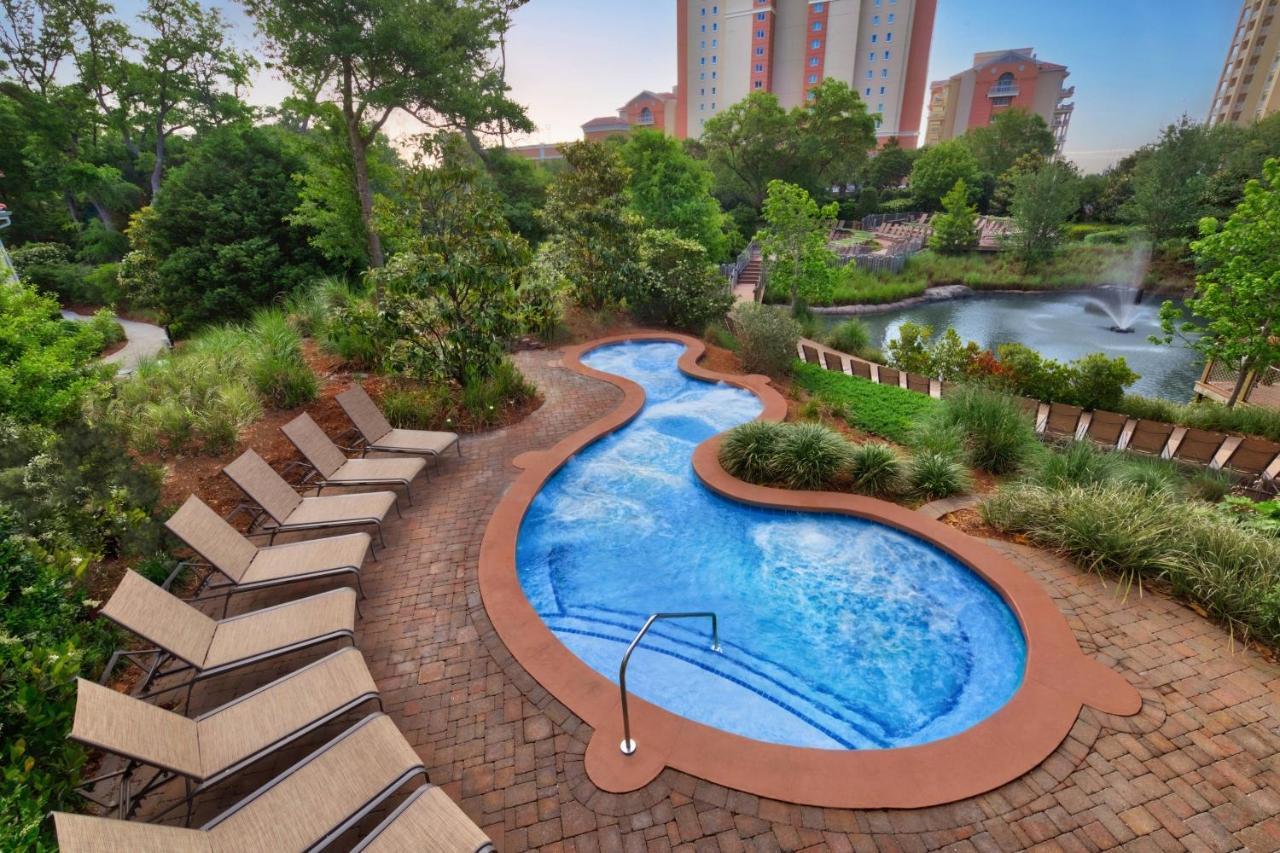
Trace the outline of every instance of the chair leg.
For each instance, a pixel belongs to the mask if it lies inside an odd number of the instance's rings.
[[[362,581],[360,576],[357,572],[354,576],[359,599],[360,598],[368,598],[363,588]]]
[[[381,523],[378,523],[377,526],[378,536],[381,543],[384,548],[386,547],[385,537]]]

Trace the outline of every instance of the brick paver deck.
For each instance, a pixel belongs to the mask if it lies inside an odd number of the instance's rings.
[[[520,425],[466,441],[463,460],[445,460],[401,522],[388,525],[389,548],[365,569],[366,602],[358,640],[392,715],[420,753],[434,782],[442,785],[506,852],[532,849],[579,851],[753,850],[1105,849],[1280,850],[1280,668],[1241,647],[1211,622],[1158,594],[1118,596],[1113,586],[1050,555],[1006,543],[992,542],[1046,586],[1069,620],[1085,651],[1116,667],[1142,691],[1145,708],[1134,718],[1113,718],[1085,709],[1067,740],[1035,772],[985,795],[943,807],[904,811],[845,811],[801,807],[742,794],[668,770],[642,791],[617,797],[597,790],[583,772],[587,728],[521,670],[496,636],[478,595],[475,566],[487,519],[498,498],[518,473],[509,461],[523,451],[542,448],[595,419],[621,399],[617,389],[560,368],[554,352],[520,354],[520,368],[541,387],[547,403]]]

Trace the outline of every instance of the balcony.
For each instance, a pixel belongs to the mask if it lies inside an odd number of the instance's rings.
[[[990,88],[987,94],[989,98],[1004,97],[1014,97],[1018,95],[1020,89],[1015,85],[995,85]]]
[[[1060,101],[1074,96],[1075,92],[1075,86],[1070,86],[1060,91],[1059,96]]]

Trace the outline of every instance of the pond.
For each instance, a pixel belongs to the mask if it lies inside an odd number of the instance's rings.
[[[871,330],[871,344],[880,347],[897,336],[899,327],[907,321],[930,325],[936,334],[952,326],[963,340],[972,340],[993,352],[1001,343],[1020,342],[1048,357],[1067,362],[1096,351],[1125,358],[1130,368],[1142,377],[1128,390],[1133,393],[1183,402],[1190,399],[1203,364],[1199,354],[1176,341],[1171,347],[1149,343],[1148,336],[1159,332],[1158,312],[1164,297],[1148,296],[1139,304],[1121,304],[1122,290],[1099,288],[1088,292],[983,294],[946,301],[928,302],[901,309],[859,316]],[[1122,312],[1133,327],[1133,334],[1120,334],[1109,330],[1115,322],[1109,312]],[[833,326],[849,317],[837,315],[820,315],[825,327]]]

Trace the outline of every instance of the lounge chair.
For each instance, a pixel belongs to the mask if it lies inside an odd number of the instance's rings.
[[[251,531],[265,513],[273,524],[265,529],[272,543],[278,533],[337,529],[372,525],[377,528],[380,541],[385,542],[381,527],[388,512],[396,505],[396,493],[388,491],[309,497],[301,496],[252,449],[244,453],[222,470],[257,506],[250,527]]]
[[[1076,433],[1083,410],[1077,406],[1059,403],[1050,404],[1044,430],[1044,434],[1049,437],[1072,439]]]
[[[1125,449],[1150,455],[1161,456],[1174,429],[1174,425],[1158,421],[1140,419],[1136,423],[1130,439]]]
[[[372,451],[428,455],[437,458],[452,446],[461,457],[461,447],[458,435],[451,432],[399,429],[394,430],[363,388],[355,385],[337,396],[337,401],[354,424],[363,441],[362,455]]]
[[[1188,428],[1171,456],[1179,461],[1200,465],[1207,465],[1211,463],[1227,438],[1226,434],[1192,428]]]
[[[844,359],[843,356],[835,352],[827,351],[822,351],[820,354],[822,366],[827,370],[844,373],[843,363]]]
[[[1086,436],[1097,445],[1108,448],[1115,448],[1121,437],[1128,419],[1125,415],[1103,410],[1094,410],[1091,415],[1089,424],[1086,431]]]
[[[399,853],[410,850],[426,850],[438,853],[453,851],[460,853],[481,853],[493,850],[492,842],[483,833],[440,788],[428,784],[416,790],[366,837],[353,848],[352,853]]]
[[[194,551],[203,562],[188,561],[181,565],[164,585],[167,589],[175,576],[187,568],[206,566],[223,577],[226,581],[200,585],[225,598],[223,609],[233,593],[246,592],[303,581],[347,575],[354,579],[357,591],[364,597],[359,572],[373,544],[368,533],[363,532],[259,548],[193,494],[165,524],[167,529]]]
[[[1039,400],[1030,397],[1022,396],[1016,396],[1014,399],[1015,403],[1021,412],[1032,420],[1033,424],[1037,426],[1041,404]]]
[[[333,443],[308,414],[304,413],[282,427],[284,433],[308,462],[310,470],[302,485],[315,485],[318,496],[324,487],[403,487],[410,504],[412,504],[412,481],[428,466],[424,458],[406,458],[348,459],[339,447]]]
[[[860,377],[869,381],[871,380],[871,365],[869,362],[853,358],[850,361],[850,367],[852,375]]]
[[[815,364],[822,366],[819,351],[814,347],[801,343],[800,349],[805,362]]]
[[[1233,471],[1251,480],[1263,477],[1280,454],[1280,444],[1262,438],[1244,437],[1225,461],[1222,467]]]
[[[908,372],[906,376],[908,389],[926,395],[930,395],[931,385],[931,380],[925,376]]]
[[[125,767],[86,782],[85,789],[109,779],[119,779],[115,802],[106,802],[84,791],[85,796],[104,807],[115,809],[119,817],[126,820],[144,797],[177,778],[185,781],[185,796],[150,818],[156,820],[185,803],[189,822],[194,798],[263,758],[372,700],[382,707],[377,688],[359,651],[345,648],[232,701],[192,719],[80,678],[77,683],[76,709],[70,737],[85,745],[127,759]],[[131,785],[141,768],[156,768],[153,774],[134,791]]]
[[[156,648],[117,651],[109,661],[101,679],[107,680],[116,662],[122,659],[143,669],[144,677],[137,689],[140,699],[186,687],[188,698],[195,682],[280,656],[329,642],[346,640],[354,645],[356,592],[345,587],[221,620],[215,620],[129,569],[99,614],[152,644]],[[149,691],[153,680],[190,672],[190,680]]]
[[[374,713],[198,829],[164,826],[58,812],[53,817],[59,846],[63,853],[101,853],[107,851],[138,853],[230,853],[234,851],[267,851],[293,853],[330,848],[414,780],[427,774],[417,754],[388,716]],[[392,842],[375,849],[470,853],[488,846],[488,839],[454,806],[451,810],[437,795],[419,794],[408,805],[397,809],[397,819],[384,821],[362,841],[373,846],[383,834]],[[431,820],[449,810],[449,820]],[[411,839],[407,847],[396,842]]]

